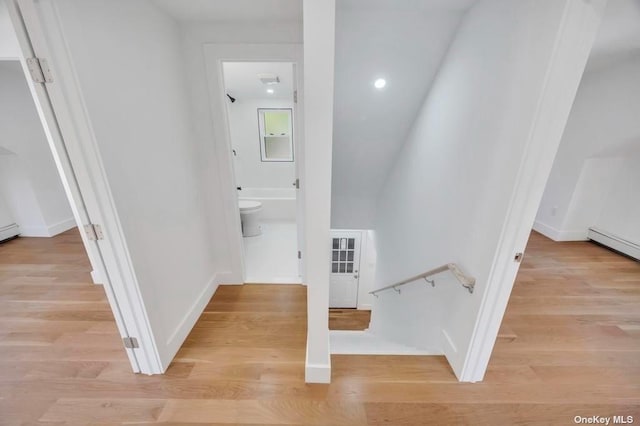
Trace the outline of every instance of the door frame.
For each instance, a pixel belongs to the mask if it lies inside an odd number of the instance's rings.
[[[138,348],[124,348],[134,372],[150,374],[160,374],[164,371],[152,333],[122,229],[92,128],[61,26],[55,4],[51,1],[39,2],[37,6],[33,0],[8,0],[7,4],[12,23],[20,46],[21,56],[20,60],[42,124],[84,243],[93,268],[101,278],[121,338],[136,337]],[[33,57],[46,59],[53,78],[52,83],[33,83],[25,59]],[[96,241],[89,240],[82,231],[84,226],[91,224],[99,224],[104,238]]]
[[[244,284],[245,278],[244,253],[239,211],[236,179],[233,167],[233,151],[225,94],[223,62],[287,62],[293,64],[294,90],[297,90],[297,102],[294,102],[293,113],[293,131],[296,172],[301,183],[296,195],[296,219],[298,238],[298,249],[302,251],[304,239],[304,186],[301,178],[304,172],[304,120],[302,84],[303,68],[303,54],[302,43],[264,44],[242,43],[206,43],[203,47],[205,65],[209,90],[209,103],[211,107],[211,117],[214,122],[225,122],[222,126],[214,126],[215,148],[222,188],[228,188],[223,194],[223,205],[227,234],[227,243],[231,259],[230,283]],[[304,255],[301,257],[299,269],[302,283],[305,283]],[[218,121],[221,116],[224,120]]]

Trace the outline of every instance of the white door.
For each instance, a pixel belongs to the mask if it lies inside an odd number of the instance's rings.
[[[332,232],[331,253],[330,298],[329,306],[332,308],[356,308],[358,292],[361,232]]]

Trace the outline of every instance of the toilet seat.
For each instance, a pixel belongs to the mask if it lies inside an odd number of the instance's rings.
[[[255,212],[261,210],[262,207],[262,203],[258,201],[250,200],[239,200],[239,208],[241,213],[246,213]]]

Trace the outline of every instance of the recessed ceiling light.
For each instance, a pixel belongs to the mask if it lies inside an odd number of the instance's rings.
[[[274,89],[267,89],[267,93],[272,94],[274,93]]]
[[[375,80],[374,85],[375,88],[380,89],[384,88],[386,85],[386,80],[382,78],[379,78]]]

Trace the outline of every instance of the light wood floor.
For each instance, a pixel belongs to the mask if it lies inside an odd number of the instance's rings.
[[[640,420],[640,264],[589,243],[553,243],[534,232],[512,296],[501,333],[484,383],[458,384],[443,357],[332,356],[333,380],[332,385],[308,385],[304,383],[305,333],[305,288],[301,286],[221,286],[165,376],[132,375],[101,287],[90,283],[89,266],[75,230],[52,239],[19,239],[0,246],[0,425],[37,424],[140,424],[162,422],[173,424],[425,425],[509,425],[513,424],[572,425],[574,416],[634,415],[636,425]]]
[[[329,330],[364,330],[369,327],[371,315],[371,311],[367,310],[347,309],[337,309],[333,308],[329,310]]]

